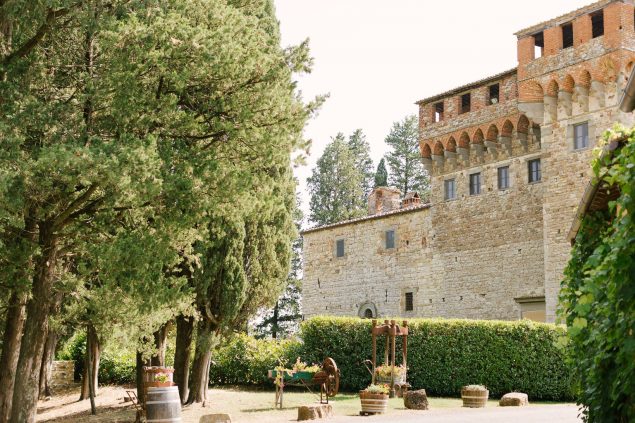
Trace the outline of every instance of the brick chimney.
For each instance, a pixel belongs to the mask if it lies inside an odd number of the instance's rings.
[[[401,195],[401,191],[395,188],[387,187],[376,187],[369,196],[368,203],[368,211],[369,215],[372,215],[384,213],[399,209],[401,205],[400,197]]]
[[[419,194],[416,192],[410,192],[405,195],[405,196],[402,202],[401,207],[404,208],[415,206],[421,204],[421,200]]]

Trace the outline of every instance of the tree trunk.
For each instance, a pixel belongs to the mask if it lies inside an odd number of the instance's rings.
[[[53,285],[57,258],[57,240],[49,225],[39,225],[39,242],[41,254],[35,264],[32,288],[32,296],[27,304],[27,315],[15,382],[13,396],[13,404],[10,422],[15,423],[35,422],[39,387],[39,379],[42,359],[47,336]]]
[[[181,315],[176,320],[177,327],[175,353],[174,362],[174,381],[178,386],[181,401],[185,403],[188,397],[189,370],[194,322],[194,318]]]
[[[136,357],[136,377],[137,397],[140,402],[145,403],[145,395],[143,379],[143,367],[150,365],[150,360],[144,360],[141,352],[137,352]]]
[[[10,419],[12,400],[17,368],[20,352],[20,347],[26,314],[25,307],[28,295],[26,292],[13,292],[10,298],[6,318],[6,326],[2,343],[2,354],[0,357],[0,422],[6,422]]]
[[[40,373],[39,397],[40,399],[52,396],[50,386],[52,368],[55,352],[60,336],[58,332],[50,329],[46,340]],[[55,294],[50,311],[51,315],[56,315],[59,313],[63,298],[63,293],[59,292]]]
[[[50,387],[52,367],[56,348],[59,338],[59,334],[55,331],[49,330],[45,346],[40,373],[39,396],[40,399],[53,396],[52,395]]]
[[[215,325],[205,318],[197,324],[197,338],[195,355],[192,367],[191,380],[191,389],[189,393],[187,404],[198,403],[205,405],[207,391],[209,380],[209,368],[211,356],[211,351],[217,341],[218,336]]]
[[[90,399],[90,393],[91,383],[94,395],[97,395],[98,391],[98,376],[100,357],[100,343],[95,329],[93,325],[89,324],[87,327],[87,340],[85,362],[84,370],[82,380],[82,387],[79,400]],[[88,371],[89,365],[90,363],[90,374]]]
[[[167,339],[168,333],[172,322],[167,322],[158,329],[154,334],[154,345],[157,350],[156,354],[152,356],[151,361],[151,366],[156,366],[165,367],[165,355],[167,344]]]
[[[278,322],[279,316],[279,301],[276,301],[276,303],[273,311],[272,324],[272,338],[276,340],[278,332],[279,326],[279,320]]]

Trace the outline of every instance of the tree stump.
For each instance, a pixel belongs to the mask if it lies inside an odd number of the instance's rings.
[[[207,414],[209,415],[205,415],[200,418],[199,423],[231,423],[231,417],[227,414]]]
[[[419,390],[404,392],[403,396],[404,402],[404,406],[408,409],[422,410],[426,410],[429,408],[429,404],[426,392],[424,388]]]
[[[329,404],[318,404],[320,405],[300,406],[298,409],[298,416],[297,420],[300,421],[319,419],[328,418],[333,416],[332,406]]]
[[[523,406],[528,405],[528,395],[524,393],[515,392],[505,394],[499,401],[499,406]]]

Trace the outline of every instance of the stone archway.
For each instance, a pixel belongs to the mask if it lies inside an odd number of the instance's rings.
[[[370,302],[365,302],[359,307],[358,312],[358,316],[361,318],[376,318],[377,316],[377,309],[374,303]]]

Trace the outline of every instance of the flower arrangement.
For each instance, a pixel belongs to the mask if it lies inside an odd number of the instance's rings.
[[[169,381],[169,376],[166,374],[162,373],[158,373],[154,378],[154,379],[156,382],[165,383]]]
[[[386,384],[371,384],[366,388],[361,392],[363,392],[371,394],[379,394],[388,395],[390,391],[390,387]]]
[[[463,387],[464,390],[479,391],[485,391],[489,390],[483,385],[467,385]]]
[[[320,366],[315,364],[309,365],[306,363],[300,360],[300,357],[297,357],[297,359],[293,367],[292,371],[295,372],[300,372],[315,373],[320,372],[321,368]]]
[[[375,373],[380,379],[385,380],[389,379],[392,375],[392,366],[385,365],[383,366],[377,366],[375,369]],[[395,367],[395,380],[399,380],[405,376],[408,369],[403,364]]]

